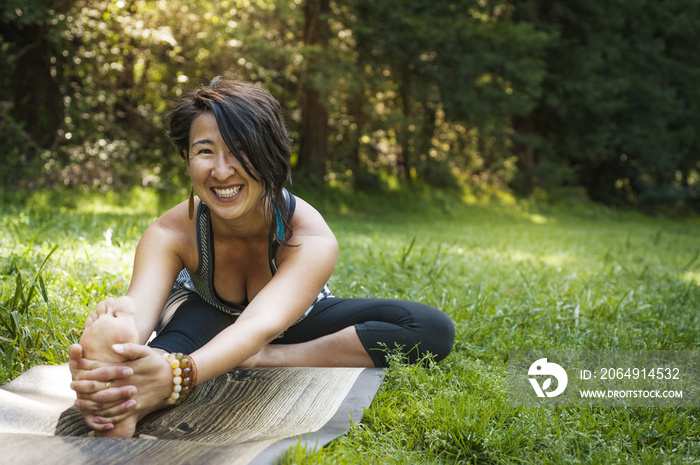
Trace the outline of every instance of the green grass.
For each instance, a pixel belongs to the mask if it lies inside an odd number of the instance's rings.
[[[65,198],[47,193],[39,193],[20,200],[19,196],[2,195],[3,203],[0,214],[0,383],[5,383],[36,364],[66,362],[67,346],[79,339],[85,318],[99,300],[108,295],[122,295],[127,289],[135,247],[143,231],[157,215],[157,198],[147,193],[135,191],[135,195],[127,198],[91,196]]]
[[[507,205],[466,205],[445,194],[397,194],[378,197],[326,192],[301,195],[322,210],[339,239],[342,257],[330,284],[336,296],[387,297],[422,301],[444,309],[456,322],[457,338],[453,354],[441,363],[410,366],[393,363],[377,396],[362,421],[347,434],[319,452],[307,455],[300,446],[289,450],[289,463],[700,463],[700,409],[608,408],[510,408],[507,400],[506,371],[508,350],[526,349],[700,349],[700,221],[696,219],[663,219],[576,203],[546,205],[526,201]],[[34,195],[22,208],[4,205],[0,222],[0,316],[1,381],[7,381],[36,363],[55,363],[65,360],[65,345],[79,337],[82,320],[101,296],[123,294],[128,283],[132,256],[139,235],[165,204],[147,192],[133,191],[129,197],[115,196],[111,199],[70,196],[59,205],[51,204],[49,195]],[[26,299],[13,299],[19,288]],[[104,234],[113,231],[109,242]]]

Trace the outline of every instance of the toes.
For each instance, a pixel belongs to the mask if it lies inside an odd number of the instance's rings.
[[[86,328],[90,326],[102,316],[107,315],[114,317],[115,308],[114,310],[116,299],[109,297],[102,301],[97,304],[94,311],[86,318],[85,323]]]

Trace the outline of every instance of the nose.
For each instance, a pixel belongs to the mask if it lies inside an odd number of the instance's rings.
[[[233,162],[235,159],[232,154],[228,154],[221,152],[215,158],[214,163],[211,174],[215,179],[224,181],[236,173],[236,169]]]

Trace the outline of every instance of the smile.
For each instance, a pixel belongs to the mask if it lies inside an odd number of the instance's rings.
[[[242,187],[242,186],[238,185],[238,186],[227,188],[220,189],[214,188],[212,188],[213,192],[219,197],[224,198],[230,198],[236,196],[240,191]]]

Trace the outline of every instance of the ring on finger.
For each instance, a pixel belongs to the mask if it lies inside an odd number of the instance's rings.
[[[104,387],[105,390],[110,388],[111,384],[111,381],[107,381],[105,385],[105,389]]]

